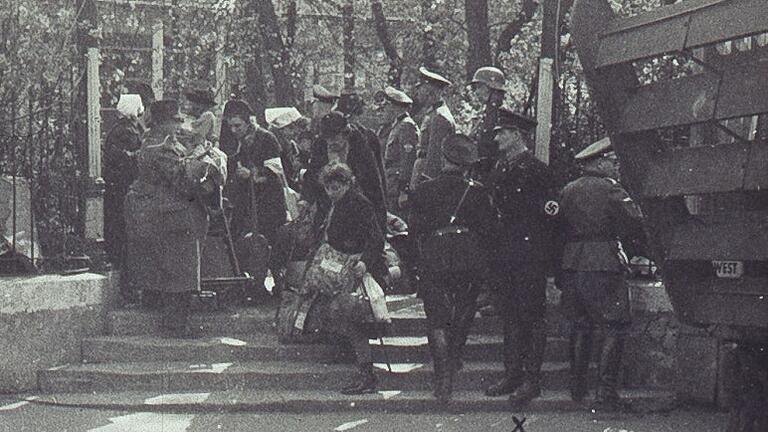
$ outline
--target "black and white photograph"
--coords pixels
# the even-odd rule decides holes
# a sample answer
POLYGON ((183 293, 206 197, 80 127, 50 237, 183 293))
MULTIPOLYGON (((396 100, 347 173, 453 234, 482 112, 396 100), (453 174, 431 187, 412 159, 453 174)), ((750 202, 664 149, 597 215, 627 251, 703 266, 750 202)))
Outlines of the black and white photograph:
POLYGON ((475 432, 768 432, 768 0, 0 0, 0 432, 475 432))

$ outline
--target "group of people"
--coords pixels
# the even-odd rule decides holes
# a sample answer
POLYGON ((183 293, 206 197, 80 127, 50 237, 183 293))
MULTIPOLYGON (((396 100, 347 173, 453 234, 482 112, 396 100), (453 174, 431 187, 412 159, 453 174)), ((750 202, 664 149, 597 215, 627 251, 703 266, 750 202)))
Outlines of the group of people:
POLYGON ((614 409, 622 404, 616 389, 629 315, 628 292, 623 277, 627 262, 620 240, 637 237, 640 212, 617 180, 617 161, 609 140, 599 141, 575 156, 583 163, 584 175, 561 189, 549 167, 533 155, 535 120, 504 108, 505 76, 497 67, 480 67, 469 84, 485 108, 470 135, 456 134, 456 123, 442 95, 453 84, 440 73, 421 67, 417 84, 409 93, 389 86, 376 95, 378 130, 364 126, 365 102, 351 90, 338 95, 315 85, 310 119, 292 107, 266 109, 268 129, 251 120, 255 113, 244 101, 232 100, 224 105, 220 134, 216 137, 213 93, 202 84, 184 92, 182 108, 173 99, 149 103, 148 132, 138 120, 142 95, 124 95, 118 105, 122 119, 108 135, 105 149, 106 215, 124 221, 124 235, 113 227, 110 253, 123 261, 127 276, 126 295, 159 289, 165 327, 175 336, 195 335, 187 323, 189 291, 200 288, 200 244, 207 232, 209 219, 221 216, 228 220, 242 265, 257 274, 258 243, 270 249, 265 266, 279 282, 290 260, 306 261, 303 293, 311 295, 321 328, 350 345, 359 367, 359 377, 342 390, 349 395, 375 392, 376 382, 364 323, 371 316, 360 312, 359 280, 367 277, 386 289, 401 272, 388 264, 385 248, 394 223, 408 223, 407 261, 400 267, 412 271, 427 317, 428 342, 434 365, 433 391, 438 400, 450 400, 455 375, 462 367, 462 354, 481 297, 490 297, 504 325, 504 375, 484 391, 489 397, 508 396, 513 404, 523 405, 541 395, 541 369, 547 340, 546 309, 547 276, 554 276, 573 327, 571 338, 571 395, 577 402, 585 398, 594 330, 603 330, 604 340, 600 353, 597 403, 614 409))

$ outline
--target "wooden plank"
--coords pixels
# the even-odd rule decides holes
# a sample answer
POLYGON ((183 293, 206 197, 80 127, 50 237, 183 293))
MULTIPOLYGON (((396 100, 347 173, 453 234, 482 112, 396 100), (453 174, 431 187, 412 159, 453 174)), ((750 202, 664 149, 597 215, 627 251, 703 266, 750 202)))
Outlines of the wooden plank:
POLYGON ((768 68, 768 62, 734 68, 724 71, 723 81, 720 87, 715 118, 719 120, 756 115, 768 112, 768 68))
POLYGON ((715 74, 704 73, 674 80, 662 81, 649 85, 640 87, 628 99, 622 111, 620 126, 621 132, 634 132, 681 125, 698 123, 710 120, 714 116, 718 91, 719 79, 715 74))
POLYGON ((598 68, 695 48, 737 38, 768 32, 768 3, 764 0, 701 0, 683 2, 670 6, 662 7, 635 17, 615 19, 610 23, 607 30, 602 34, 597 62, 598 68))
POLYGON ((648 164, 646 174, 642 182, 642 196, 649 198, 659 198, 663 197, 736 191, 741 190, 744 184, 745 167, 748 159, 751 155, 750 150, 751 145, 739 142, 714 146, 706 146, 674 149, 654 154, 652 163, 648 164))
POLYGON ((768 31, 768 0, 731 0, 697 12, 692 14, 686 44, 687 48, 695 47, 712 44, 721 41, 754 35, 768 31))

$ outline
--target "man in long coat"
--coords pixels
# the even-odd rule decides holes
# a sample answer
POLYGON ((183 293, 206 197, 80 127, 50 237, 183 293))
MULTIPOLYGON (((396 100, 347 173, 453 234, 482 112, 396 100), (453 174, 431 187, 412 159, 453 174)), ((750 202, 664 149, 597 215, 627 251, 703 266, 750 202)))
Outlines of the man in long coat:
POLYGON ((138 176, 126 198, 126 222, 128 238, 128 257, 125 273, 143 291, 160 291, 163 311, 162 328, 166 334, 176 337, 197 337, 200 330, 190 327, 188 318, 191 294, 200 289, 200 241, 205 237, 208 226, 207 204, 223 183, 223 176, 216 166, 222 164, 205 155, 191 157, 192 150, 177 140, 177 131, 182 121, 177 102, 173 100, 155 101, 150 107, 152 124, 142 143, 142 147, 138 154, 138 176))
POLYGON ((443 93, 452 83, 442 76, 422 66, 419 70, 420 80, 415 90, 417 100, 424 110, 423 118, 420 127, 420 140, 411 180, 411 188, 428 179, 436 177, 442 171, 443 163, 442 144, 446 137, 453 135, 456 129, 454 117, 442 97, 443 93))
POLYGON ((533 156, 531 134, 536 124, 534 120, 507 110, 499 112, 499 125, 494 134, 500 157, 489 177, 498 218, 495 225, 491 286, 496 292, 496 303, 503 321, 504 345, 503 353, 505 373, 500 381, 486 389, 487 396, 498 396, 508 394, 512 405, 524 405, 541 394, 541 368, 546 345, 546 275, 552 271, 557 249, 553 246, 556 230, 556 218, 560 208, 557 202, 558 191, 550 168, 533 156))
POLYGON ((605 331, 605 336, 599 359, 599 382, 596 397, 596 407, 606 409, 620 409, 623 405, 617 392, 618 378, 627 330, 630 324, 629 293, 624 277, 627 261, 621 242, 642 236, 640 211, 623 187, 614 179, 618 177, 618 162, 611 148, 610 140, 606 138, 594 144, 575 156, 584 163, 584 175, 565 186, 562 192, 561 208, 564 225, 565 244, 557 283, 562 292, 562 301, 566 314, 573 322, 571 338, 571 395, 574 400, 581 401, 587 394, 586 380, 592 349, 592 334, 597 327, 605 331))
POLYGON ((386 87, 383 92, 385 104, 384 109, 384 119, 386 123, 379 129, 378 134, 380 140, 384 145, 384 172, 385 178, 388 210, 403 217, 403 209, 401 205, 405 200, 405 196, 408 191, 420 135, 418 127, 408 111, 414 101, 405 93, 392 87, 386 87))

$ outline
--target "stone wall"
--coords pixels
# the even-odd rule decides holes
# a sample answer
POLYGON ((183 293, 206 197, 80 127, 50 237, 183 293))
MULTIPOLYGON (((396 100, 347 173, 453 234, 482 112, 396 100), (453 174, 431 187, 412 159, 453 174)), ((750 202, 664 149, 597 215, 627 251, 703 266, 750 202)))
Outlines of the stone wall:
POLYGON ((47 275, 31 277, 0 277, 0 393, 8 393, 29 391, 37 388, 37 370, 81 361, 80 341, 83 337, 105 333, 106 314, 117 302, 117 277, 113 273, 107 276, 87 273, 69 276, 47 275))

